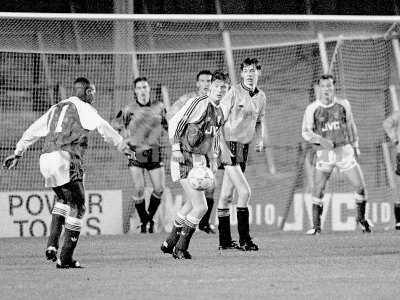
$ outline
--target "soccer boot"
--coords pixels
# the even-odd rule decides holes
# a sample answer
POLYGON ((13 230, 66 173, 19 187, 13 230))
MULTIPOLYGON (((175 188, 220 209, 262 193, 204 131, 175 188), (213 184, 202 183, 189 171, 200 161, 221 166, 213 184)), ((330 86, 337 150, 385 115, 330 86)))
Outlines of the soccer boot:
POLYGON ((221 250, 227 250, 231 249, 238 250, 242 250, 242 249, 235 240, 231 240, 230 242, 224 245, 219 245, 218 249, 221 250))
POLYGON ((192 255, 186 250, 179 249, 175 247, 174 247, 172 255, 175 259, 192 259, 192 255))
POLYGON ((216 234, 215 230, 212 229, 210 225, 206 225, 204 226, 199 226, 199 230, 203 231, 208 234, 216 234))
POLYGON ((400 230, 400 222, 398 223, 396 223, 395 226, 395 230, 400 230))
POLYGON ((49 246, 45 251, 45 253, 47 260, 50 260, 54 262, 57 260, 57 249, 53 246, 49 246))
POLYGON ((143 223, 140 223, 142 224, 136 227, 139 228, 140 228, 140 233, 147 233, 147 222, 143 223))
POLYGON ((364 219, 365 220, 361 220, 360 222, 360 226, 362 230, 362 232, 367 233, 371 233, 371 226, 368 221, 364 219))
POLYGON ((258 245, 256 245, 250 238, 249 240, 241 242, 240 243, 240 248, 244 251, 258 251, 259 249, 258 245))
POLYGON ((61 269, 78 268, 83 268, 80 263, 80 262, 76 260, 72 260, 69 264, 64 264, 59 260, 57 260, 56 268, 61 269))
POLYGON ((149 220, 148 225, 149 223, 148 232, 149 233, 154 233, 154 222, 153 220, 149 220))
POLYGON ((164 241, 161 246, 160 248, 163 253, 168 254, 172 254, 173 252, 173 247, 169 247, 167 241, 164 241))
POLYGON ((321 234, 321 229, 317 228, 312 228, 306 232, 306 235, 317 235, 321 234))

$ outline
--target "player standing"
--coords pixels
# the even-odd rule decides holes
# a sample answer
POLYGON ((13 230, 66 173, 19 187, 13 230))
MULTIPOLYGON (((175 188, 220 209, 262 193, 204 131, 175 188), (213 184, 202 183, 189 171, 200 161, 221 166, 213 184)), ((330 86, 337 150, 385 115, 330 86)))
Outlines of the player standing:
POLYGON ((55 203, 52 213, 52 219, 46 254, 47 259, 55 261, 57 257, 58 244, 62 228, 65 222, 65 237, 59 260, 56 268, 81 268, 80 263, 73 259, 73 253, 78 241, 82 225, 82 221, 85 211, 85 193, 83 183, 83 172, 82 159, 88 144, 88 135, 89 131, 97 130, 102 136, 106 142, 111 143, 121 151, 125 151, 126 145, 121 136, 113 129, 109 123, 102 119, 92 105, 95 94, 95 87, 85 78, 77 78, 74 83, 74 96, 64 100, 53 106, 27 129, 17 144, 14 154, 6 158, 4 166, 9 169, 14 168, 28 147, 43 137, 45 138, 40 161, 40 170, 45 179, 45 186, 53 189, 59 200, 55 203))
POLYGON ((192 168, 198 166, 206 166, 206 154, 209 160, 211 170, 215 173, 217 169, 217 162, 220 146, 218 135, 224 121, 223 113, 219 104, 226 92, 228 87, 228 75, 220 71, 216 71, 212 76, 210 91, 208 95, 201 96, 190 99, 169 121, 169 135, 172 146, 171 169, 171 176, 174 181, 180 181, 188 200, 178 212, 171 232, 167 239, 162 243, 161 250, 165 253, 172 253, 174 258, 181 259, 190 259, 191 256, 188 251, 190 240, 197 226, 207 210, 207 204, 204 192, 192 188, 187 179, 187 175, 192 168))
POLYGON ((240 64, 241 72, 242 82, 232 87, 223 100, 221 104, 226 120, 224 127, 224 137, 232 155, 231 161, 231 165, 226 165, 221 190, 218 207, 219 231, 219 245, 220 249, 239 249, 249 251, 257 251, 258 247, 252 240, 250 236, 249 221, 249 211, 248 206, 251 196, 251 190, 248 182, 244 174, 246 168, 249 145, 255 134, 256 136, 256 151, 262 151, 265 127, 264 119, 266 106, 266 96, 257 86, 258 78, 260 74, 261 67, 256 58, 247 58, 240 64), (234 190, 236 190, 238 195, 237 208, 237 214, 239 238, 239 245, 232 240, 230 228, 230 214, 229 207, 232 202, 234 190))
POLYGON ((135 100, 123 109, 119 111, 112 123, 113 127, 123 135, 131 149, 135 155, 129 159, 128 165, 132 176, 133 188, 133 193, 132 198, 141 222, 141 233, 146 233, 147 227, 149 233, 154 233, 154 223, 153 218, 160 204, 162 195, 164 190, 164 169, 161 157, 161 141, 162 127, 167 128, 167 123, 165 117, 165 111, 162 103, 152 103, 150 99, 150 86, 146 77, 138 77, 134 81, 135 100), (153 186, 153 191, 151 195, 147 212, 146 210, 144 192, 145 187, 144 174, 144 170, 147 170, 153 186))
POLYGON ((355 190, 354 196, 357 207, 357 220, 364 232, 370 232, 370 226, 365 217, 367 194, 363 173, 355 157, 359 154, 358 135, 350 104, 347 99, 340 99, 334 95, 334 86, 335 82, 333 76, 329 74, 320 76, 318 83, 319 94, 317 100, 307 106, 303 119, 302 132, 303 138, 307 141, 318 146, 314 179, 312 212, 313 210, 313 228, 308 231, 307 234, 319 234, 321 231, 321 217, 323 209, 323 198, 326 184, 335 166, 342 172, 343 172, 355 190))
MULTIPOLYGON (((193 98, 205 95, 207 95, 209 92, 211 84, 212 73, 208 70, 201 70, 196 77, 196 86, 198 89, 197 91, 188 93, 180 97, 172 106, 170 110, 167 114, 168 121, 178 111, 185 105, 187 101, 193 98)), ((215 231, 211 227, 209 222, 211 214, 214 204, 214 192, 215 188, 214 187, 204 192, 205 193, 208 209, 206 213, 201 220, 199 224, 199 229, 207 233, 215 234, 215 231)))
MULTIPOLYGON (((400 131, 400 111, 395 111, 392 115, 387 118, 383 123, 383 127, 391 141, 396 147, 397 152, 396 159, 396 168, 395 172, 397 176, 397 186, 400 187, 400 147, 399 143, 400 131)), ((396 230, 400 230, 400 195, 398 195, 397 201, 394 205, 395 227, 396 230)))

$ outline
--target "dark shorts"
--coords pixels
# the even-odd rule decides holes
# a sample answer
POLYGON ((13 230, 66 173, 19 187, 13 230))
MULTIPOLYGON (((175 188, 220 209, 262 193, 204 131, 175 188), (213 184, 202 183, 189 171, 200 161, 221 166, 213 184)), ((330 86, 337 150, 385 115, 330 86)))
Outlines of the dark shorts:
POLYGON ((400 153, 397 153, 396 158, 396 169, 395 171, 396 175, 400 176, 400 153))
POLYGON ((128 166, 132 168, 132 166, 148 170, 153 170, 159 168, 161 168, 163 165, 161 158, 161 152, 159 147, 155 147, 148 150, 135 152, 135 159, 129 159, 128 166))
POLYGON ((249 144, 243 144, 238 142, 228 141, 226 142, 233 156, 231 158, 231 165, 234 166, 239 165, 243 173, 244 172, 245 172, 248 156, 249 144))
POLYGON ((83 183, 80 179, 76 181, 72 181, 65 184, 61 186, 52 188, 57 196, 59 202, 66 204, 72 207, 76 207, 80 210, 84 210, 85 200, 85 193, 83 183))

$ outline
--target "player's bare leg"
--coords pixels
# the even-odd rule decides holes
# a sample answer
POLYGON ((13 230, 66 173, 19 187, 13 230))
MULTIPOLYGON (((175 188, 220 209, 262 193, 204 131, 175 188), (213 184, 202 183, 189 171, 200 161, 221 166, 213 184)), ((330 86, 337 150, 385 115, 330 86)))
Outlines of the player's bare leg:
POLYGON ((315 235, 321 233, 321 217, 323 210, 323 199, 327 181, 329 180, 332 171, 323 171, 315 168, 314 176, 314 180, 312 197, 312 208, 313 224, 313 228, 306 233, 310 235, 315 235))
POLYGON ((357 207, 357 220, 361 226, 363 232, 371 232, 370 225, 365 218, 366 205, 367 199, 367 195, 366 186, 363 174, 361 168, 357 162, 353 167, 342 172, 346 175, 346 176, 355 190, 354 196, 357 207))
POLYGON ((148 209, 148 219, 149 227, 148 232, 153 234, 154 230, 154 223, 153 218, 160 204, 162 195, 164 191, 164 168, 162 167, 160 168, 154 169, 149 171, 149 173, 153 188, 153 191, 151 195, 149 204, 148 209))
POLYGON ((130 169, 133 185, 133 193, 132 198, 135 204, 135 207, 139 217, 141 224, 141 233, 146 233, 146 229, 148 221, 148 215, 146 209, 144 194, 144 169, 135 166, 131 166, 130 169))
POLYGON ((182 179, 180 182, 189 200, 192 204, 192 210, 186 215, 186 219, 181 231, 179 239, 173 251, 174 258, 179 259, 190 259, 191 255, 189 254, 188 249, 191 238, 195 231, 201 219, 207 211, 207 203, 205 197, 204 192, 193 189, 190 185, 187 179, 182 179))
POLYGON ((205 195, 207 203, 208 208, 207 211, 201 220, 199 224, 199 229, 209 234, 215 234, 215 232, 210 226, 210 218, 214 204, 214 188, 205 191, 205 195))

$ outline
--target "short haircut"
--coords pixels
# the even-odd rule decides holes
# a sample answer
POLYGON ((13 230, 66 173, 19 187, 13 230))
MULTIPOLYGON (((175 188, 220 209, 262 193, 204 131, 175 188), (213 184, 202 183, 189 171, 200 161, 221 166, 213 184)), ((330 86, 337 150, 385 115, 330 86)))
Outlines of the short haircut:
POLYGON ((80 77, 78 78, 74 81, 74 85, 78 83, 81 83, 84 87, 86 89, 91 86, 89 85, 91 84, 89 80, 87 78, 83 77, 80 77))
POLYGON ((203 75, 207 75, 212 76, 212 75, 211 71, 207 70, 202 70, 197 74, 196 79, 196 81, 198 81, 200 76, 203 75))
POLYGON ((137 77, 134 81, 134 88, 135 88, 137 83, 143 81, 148 82, 147 78, 145 77, 137 77))
POLYGON ((225 83, 229 83, 229 77, 228 73, 224 72, 221 70, 216 70, 212 75, 211 82, 218 80, 224 81, 225 83))
POLYGON ((332 79, 332 80, 335 85, 336 81, 333 75, 331 74, 322 74, 318 79, 317 83, 320 84, 321 80, 325 80, 332 79))
POLYGON ((261 66, 257 58, 248 58, 244 59, 240 66, 240 70, 243 71, 244 67, 247 66, 254 65, 257 70, 261 70, 261 66))

